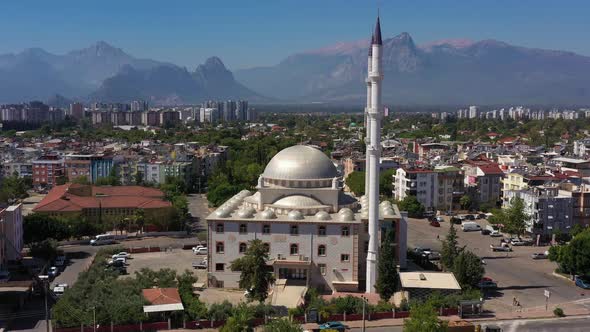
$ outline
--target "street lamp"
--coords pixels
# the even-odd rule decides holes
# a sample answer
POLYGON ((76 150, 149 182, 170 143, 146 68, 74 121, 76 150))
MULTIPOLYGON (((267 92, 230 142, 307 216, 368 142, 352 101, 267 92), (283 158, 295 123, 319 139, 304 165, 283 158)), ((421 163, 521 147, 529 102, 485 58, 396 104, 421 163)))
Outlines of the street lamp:
POLYGON ((49 315, 48 304, 48 300, 47 296, 48 294, 49 276, 47 275, 39 275, 38 277, 42 282, 44 290, 45 313, 45 315, 46 331, 49 332, 50 331, 49 326, 49 315))
POLYGON ((363 295, 361 295, 362 303, 362 332, 364 332, 366 331, 365 322, 365 312, 366 302, 369 300, 363 295))

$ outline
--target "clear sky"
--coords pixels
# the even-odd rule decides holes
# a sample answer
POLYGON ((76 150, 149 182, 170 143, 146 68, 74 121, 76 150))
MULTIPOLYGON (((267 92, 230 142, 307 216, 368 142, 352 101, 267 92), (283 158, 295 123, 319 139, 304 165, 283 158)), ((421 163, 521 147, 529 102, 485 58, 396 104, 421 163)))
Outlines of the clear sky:
POLYGON ((30 47, 40 47, 57 54, 85 47, 99 40, 103 40, 135 56, 170 62, 193 68, 209 56, 217 55, 232 69, 275 64, 288 55, 301 51, 318 48, 342 41, 352 41, 368 38, 379 6, 381 14, 384 39, 404 31, 409 32, 417 44, 448 38, 466 38, 476 40, 492 38, 523 46, 567 50, 590 56, 590 1, 574 0, 420 0, 404 1, 338 0, 245 0, 237 1, 211 0, 207 1, 195 0, 36 0, 2 0, 0 4, 0 54, 20 51, 30 47))

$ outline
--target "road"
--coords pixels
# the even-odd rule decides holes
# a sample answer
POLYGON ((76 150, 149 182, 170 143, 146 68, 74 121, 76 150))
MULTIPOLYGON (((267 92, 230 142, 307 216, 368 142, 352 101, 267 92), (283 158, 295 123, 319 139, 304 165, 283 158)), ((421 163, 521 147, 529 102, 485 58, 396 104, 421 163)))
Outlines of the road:
MULTIPOLYGON (((483 327, 489 325, 495 325, 501 327, 503 332, 561 332, 584 331, 588 331, 590 324, 590 317, 575 317, 569 318, 564 318, 541 319, 527 320, 511 320, 503 321, 475 322, 483 327)), ((403 332, 403 326, 395 326, 393 327, 383 327, 367 328, 366 331, 373 332, 403 332)), ((358 332, 363 331, 360 329, 352 329, 349 331, 358 332)))
MULTIPOLYGON (((499 244, 499 239, 483 235, 479 232, 463 232, 457 227, 460 245, 466 245, 468 249, 484 259, 486 263, 486 276, 490 277, 497 281, 499 287, 498 291, 488 295, 486 307, 497 312, 505 312, 513 310, 512 303, 513 297, 517 297, 524 308, 545 306, 544 289, 551 290, 550 306, 560 303, 569 302, 590 297, 572 283, 566 280, 557 277, 552 274, 557 265, 547 260, 534 260, 529 257, 533 252, 545 252, 549 247, 534 247, 530 246, 514 247, 514 251, 510 253, 495 253, 489 248, 489 244, 499 244)), ((411 248, 416 246, 429 247, 435 250, 440 250, 442 240, 446 235, 450 226, 448 219, 441 223, 441 228, 431 227, 425 219, 414 219, 410 218, 408 222, 408 246, 411 248)), ((478 221, 483 228, 485 221, 478 221)))

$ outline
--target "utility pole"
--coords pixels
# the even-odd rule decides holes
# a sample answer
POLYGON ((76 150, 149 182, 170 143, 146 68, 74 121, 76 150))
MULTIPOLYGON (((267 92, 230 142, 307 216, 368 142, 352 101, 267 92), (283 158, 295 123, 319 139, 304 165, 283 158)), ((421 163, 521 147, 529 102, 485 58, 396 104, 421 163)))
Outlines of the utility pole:
POLYGON ((96 306, 93 306, 93 331, 96 332, 96 306))
POLYGON ((364 332, 366 331, 365 320, 365 313, 366 303, 367 299, 363 296, 361 296, 362 302, 362 332, 364 332))
POLYGON ((39 275, 39 279, 42 281, 44 290, 44 296, 45 314, 46 332, 50 332, 49 323, 49 318, 48 301, 48 297, 47 299, 48 293, 48 279, 49 279, 48 275, 39 275))

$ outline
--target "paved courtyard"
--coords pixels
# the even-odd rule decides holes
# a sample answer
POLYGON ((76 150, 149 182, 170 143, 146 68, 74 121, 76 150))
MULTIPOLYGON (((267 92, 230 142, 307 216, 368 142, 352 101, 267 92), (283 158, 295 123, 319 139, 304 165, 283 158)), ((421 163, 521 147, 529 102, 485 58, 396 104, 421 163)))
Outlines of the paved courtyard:
MULTIPOLYGON (((500 238, 495 238, 476 232, 462 232, 459 225, 457 227, 460 245, 466 245, 468 249, 485 260, 486 275, 498 282, 498 291, 487 294, 486 308, 500 312, 513 311, 512 303, 513 297, 517 297, 524 309, 545 306, 544 289, 551 290, 549 305, 553 307, 557 304, 590 298, 590 293, 582 290, 569 281, 552 275, 557 265, 547 260, 534 260, 529 256, 533 253, 546 251, 549 247, 537 247, 531 246, 513 247, 513 253, 491 252, 490 244, 499 244, 500 238)), ((409 219, 408 232, 408 247, 412 248, 418 246, 441 250, 441 241, 447 235, 450 224, 446 216, 446 221, 441 223, 441 228, 432 227, 425 219, 409 219)), ((477 221, 483 228, 486 224, 486 220, 477 221)))

